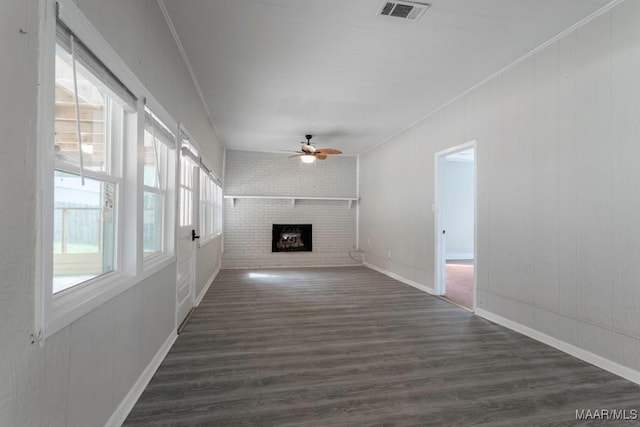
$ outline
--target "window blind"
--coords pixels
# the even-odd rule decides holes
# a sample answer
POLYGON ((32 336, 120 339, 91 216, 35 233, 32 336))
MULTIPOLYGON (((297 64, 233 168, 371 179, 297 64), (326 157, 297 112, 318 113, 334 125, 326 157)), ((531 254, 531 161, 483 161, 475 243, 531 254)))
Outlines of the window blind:
MULTIPOLYGON (((74 34, 75 44, 75 59, 92 74, 118 99, 128 108, 135 111, 136 107, 137 98, 78 38, 74 34)), ((56 37, 57 43, 68 52, 71 53, 71 37, 73 33, 60 19, 57 20, 56 37)))
POLYGON ((209 176, 210 176, 213 181, 214 182, 221 186, 222 184, 221 180, 214 174, 212 170, 208 168, 202 159, 202 157, 198 156, 191 151, 187 146, 183 146, 181 150, 182 156, 188 157, 195 162, 198 167, 209 176))
POLYGON ((175 135, 158 119, 155 116, 149 109, 145 108, 145 129, 154 135, 157 140, 161 142, 171 149, 175 148, 175 135))

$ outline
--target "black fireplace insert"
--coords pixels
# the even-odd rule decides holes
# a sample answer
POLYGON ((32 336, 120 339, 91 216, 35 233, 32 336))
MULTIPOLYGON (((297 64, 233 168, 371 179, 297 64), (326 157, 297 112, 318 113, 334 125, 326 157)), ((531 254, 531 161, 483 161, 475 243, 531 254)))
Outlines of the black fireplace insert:
POLYGON ((312 224, 273 224, 272 233, 272 252, 297 252, 312 251, 312 224))

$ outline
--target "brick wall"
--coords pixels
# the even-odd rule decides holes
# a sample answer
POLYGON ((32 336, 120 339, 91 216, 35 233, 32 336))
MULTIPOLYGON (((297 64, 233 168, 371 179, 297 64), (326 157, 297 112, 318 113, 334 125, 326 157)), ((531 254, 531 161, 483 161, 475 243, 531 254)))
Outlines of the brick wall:
MULTIPOLYGON (((356 263, 348 254, 356 243, 356 204, 350 210, 346 201, 311 200, 297 200, 294 207, 289 200, 251 199, 237 199, 234 208, 230 199, 225 199, 223 268, 280 267, 351 265, 356 263), (313 252, 271 253, 272 227, 274 223, 280 224, 313 223, 313 252)), ((225 173, 225 195, 328 197, 356 197, 357 166, 355 157, 338 156, 309 165, 301 163, 299 159, 288 158, 287 154, 277 154, 227 150, 225 173)))

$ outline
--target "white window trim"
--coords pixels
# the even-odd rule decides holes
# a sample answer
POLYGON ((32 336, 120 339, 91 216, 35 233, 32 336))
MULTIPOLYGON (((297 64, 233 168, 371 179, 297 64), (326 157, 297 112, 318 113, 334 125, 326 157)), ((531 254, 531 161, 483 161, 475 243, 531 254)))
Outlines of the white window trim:
MULTIPOLYGON (((215 172, 206 166, 206 159, 202 154, 201 148, 184 127, 179 124, 178 142, 177 146, 182 151, 182 139, 186 140, 196 151, 195 156, 189 156, 195 167, 199 169, 197 178, 194 182, 192 198, 193 197, 192 203, 197 204, 197 209, 194 210, 196 218, 192 218, 191 226, 195 228, 195 226, 200 227, 200 172, 203 168, 211 174, 214 184, 220 185, 221 197, 224 192, 224 186, 222 180, 220 180, 215 172)), ((197 245, 199 248, 204 246, 217 239, 222 239, 223 235, 223 211, 224 203, 221 199, 220 208, 220 231, 211 236, 203 239, 199 239, 197 245)), ((177 186, 179 192, 180 185, 179 176, 177 186)), ((179 218, 180 213, 177 209, 177 218, 179 218)), ((181 151, 179 155, 181 158, 181 151)))
POLYGON ((219 195, 215 202, 217 207, 216 216, 214 223, 216 226, 215 236, 217 237, 222 235, 223 231, 223 225, 224 217, 223 213, 224 205, 224 199, 223 195, 224 193, 222 181, 218 180, 219 181, 214 183, 218 186, 219 191, 219 195))
POLYGON ((186 218, 183 222, 182 201, 178 205, 179 210, 180 208, 178 226, 181 227, 192 227, 194 230, 199 221, 199 210, 194 208, 199 202, 199 195, 198 193, 199 189, 197 186, 199 180, 192 177, 198 167, 197 163, 188 157, 185 157, 180 154, 180 174, 181 176, 178 185, 178 193, 180 198, 183 190, 190 192, 191 196, 191 203, 190 216, 187 223, 186 218), (184 165, 183 160, 188 164, 192 176, 191 181, 191 186, 183 185, 181 178, 184 173, 184 165))
MULTIPOLYGON (((212 233, 199 240, 199 248, 217 239, 221 238, 222 234, 222 223, 218 224, 219 220, 221 223, 222 214, 218 220, 218 210, 222 211, 222 186, 220 180, 211 172, 207 174, 205 170, 201 170, 201 172, 208 177, 214 189, 219 188, 221 200, 217 200, 214 194, 212 200, 208 203, 212 209, 212 217, 211 219, 213 228, 212 233), (219 229, 221 231, 215 231, 219 229)), ((201 217, 199 225, 202 229, 201 217)), ((200 205, 203 203, 199 200, 200 205)))
MULTIPOLYGON (((167 229, 167 253, 156 257, 150 257, 146 263, 142 259, 142 196, 142 163, 137 158, 137 144, 129 144, 121 154, 125 160, 133 154, 136 161, 126 161, 114 166, 124 168, 115 173, 125 189, 118 192, 118 206, 122 207, 121 218, 131 218, 118 225, 116 257, 118 270, 102 275, 54 295, 52 287, 53 263, 52 243, 53 239, 54 169, 72 171, 70 167, 56 163, 54 146, 55 84, 56 0, 43 0, 40 18, 40 52, 38 106, 38 171, 39 193, 37 209, 39 213, 36 256, 35 311, 33 341, 42 341, 109 300, 175 262, 175 226, 176 212, 168 208, 167 229), (136 240, 133 245, 122 245, 124 235, 136 240)), ((124 62, 71 0, 59 0, 59 17, 66 25, 138 99, 137 111, 129 115, 125 124, 126 138, 134 138, 141 144, 144 130, 143 98, 165 123, 179 129, 178 125, 151 95, 124 62)), ((167 190, 173 200, 167 200, 168 207, 175 205, 177 174, 174 166, 170 182, 173 187, 167 190)), ((84 170, 88 177, 92 175, 91 171, 84 170)), ((99 178, 104 181, 104 175, 100 174, 99 178)))
MULTIPOLYGON (((152 255, 145 258, 142 252, 143 271, 147 272, 154 269, 158 265, 175 259, 176 249, 175 244, 176 222, 176 210, 172 208, 176 203, 179 188, 177 172, 178 151, 176 148, 178 144, 179 126, 161 106, 152 97, 145 100, 145 107, 152 111, 155 116, 161 121, 163 125, 173 130, 174 136, 173 146, 169 146, 161 141, 157 141, 166 145, 168 155, 165 181, 167 188, 163 189, 144 185, 143 170, 139 168, 141 190, 139 192, 141 200, 144 192, 153 192, 160 195, 164 198, 163 203, 163 251, 152 255)), ((143 107, 142 122, 142 136, 138 140, 141 145, 140 149, 143 150, 144 140, 144 109, 143 107)), ((142 199, 140 202, 140 208, 142 211, 142 199)))
MULTIPOLYGON (((144 204, 144 193, 153 193, 160 196, 162 205, 163 215, 161 227, 162 227, 162 249, 145 256, 144 251, 144 247, 143 250, 144 268, 146 269, 149 263, 153 261, 157 258, 166 255, 168 251, 166 238, 167 222, 167 214, 168 210, 167 201, 167 191, 156 187, 143 186, 143 192, 141 196, 144 204)), ((143 240, 144 238, 144 229, 143 231, 143 240)))
POLYGON ((202 246, 211 239, 213 233, 210 233, 208 229, 209 224, 207 224, 209 219, 207 216, 207 212, 210 208, 211 203, 207 198, 207 188, 211 182, 211 178, 202 167, 199 172, 198 181, 199 179, 199 197, 198 201, 199 215, 199 221, 198 225, 199 229, 199 233, 201 237, 199 241, 199 246, 202 246))

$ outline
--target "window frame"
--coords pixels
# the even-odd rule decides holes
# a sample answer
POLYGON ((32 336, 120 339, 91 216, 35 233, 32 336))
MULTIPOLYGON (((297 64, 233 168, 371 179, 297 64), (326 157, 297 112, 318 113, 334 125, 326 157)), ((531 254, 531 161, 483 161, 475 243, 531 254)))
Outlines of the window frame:
MULTIPOLYGON (((129 110, 112 98, 110 93, 105 90, 107 101, 105 105, 105 145, 109 145, 106 171, 95 171, 88 169, 84 169, 76 165, 54 158, 53 170, 61 172, 81 176, 97 181, 114 185, 115 191, 114 228, 113 269, 80 283, 71 286, 53 294, 54 303, 78 287, 90 286, 94 283, 100 283, 116 275, 120 268, 120 256, 122 252, 118 250, 122 238, 121 221, 123 213, 121 196, 124 181, 122 176, 123 166, 123 158, 122 151, 127 138, 127 130, 128 124, 131 120, 131 114, 135 115, 135 111, 129 110)), ((51 263, 55 269, 55 262, 51 263)), ((56 57, 54 53, 54 62, 56 57)), ((53 281, 53 272, 51 281, 53 281)))
MULTIPOLYGON (((144 100, 168 127, 177 131, 179 126, 154 98, 136 76, 71 0, 48 0, 41 3, 38 108, 37 116, 38 124, 38 195, 36 199, 39 221, 36 221, 38 240, 36 246, 34 297, 35 303, 35 315, 32 342, 42 341, 114 297, 175 262, 175 221, 177 210, 172 209, 176 199, 176 158, 169 167, 165 223, 166 253, 144 260, 142 255, 142 203, 143 191, 142 160, 139 156, 139 146, 144 143, 144 100), (116 201, 119 212, 114 259, 115 270, 57 293, 53 293, 54 170, 58 169, 75 174, 80 170, 66 163, 61 167, 56 162, 54 143, 55 137, 55 75, 57 18, 61 21, 102 64, 114 76, 137 98, 135 107, 122 116, 123 148, 111 165, 118 187, 116 201)), ((90 179, 96 177, 92 171, 85 169, 83 174, 90 179)), ((99 173, 98 179, 103 181, 104 175, 99 173)))
POLYGON ((179 196, 179 201, 178 205, 179 212, 178 227, 190 227, 194 229, 197 223, 199 226, 199 209, 194 209, 194 205, 199 204, 199 175, 194 177, 195 173, 200 169, 199 155, 200 149, 185 129, 181 128, 179 136, 180 146, 180 176, 178 180, 179 196), (190 200, 188 205, 183 205, 183 194, 189 194, 190 200), (186 216, 188 210, 189 217, 186 216))
MULTIPOLYGON (((151 109, 145 99, 144 115, 150 114, 150 119, 156 121, 150 125, 156 125, 164 127, 171 135, 164 138, 156 138, 153 144, 163 144, 166 151, 164 178, 161 174, 158 179, 158 187, 153 187, 144 184, 144 161, 142 161, 141 184, 143 188, 140 192, 141 208, 144 212, 144 195, 148 192, 159 194, 161 198, 162 208, 161 234, 162 244, 162 250, 145 257, 143 244, 141 249, 145 271, 158 263, 174 256, 175 252, 174 244, 175 210, 170 209, 175 206, 176 172, 177 167, 176 158, 177 133, 170 129, 179 127, 176 122, 170 127, 167 122, 172 123, 170 119, 163 120, 160 115, 168 115, 156 113, 156 109, 161 109, 159 105, 151 109)), ((143 131, 143 136, 140 141, 141 145, 141 152, 144 152, 144 134, 147 125, 146 118, 143 131)), ((144 220, 141 227, 142 239, 144 244, 144 220)))
POLYGON ((200 242, 200 247, 221 236, 223 227, 221 223, 222 215, 222 188, 219 179, 213 173, 202 167, 200 171, 199 182, 200 187, 199 198, 200 209, 199 220, 199 224, 201 237, 200 242))

